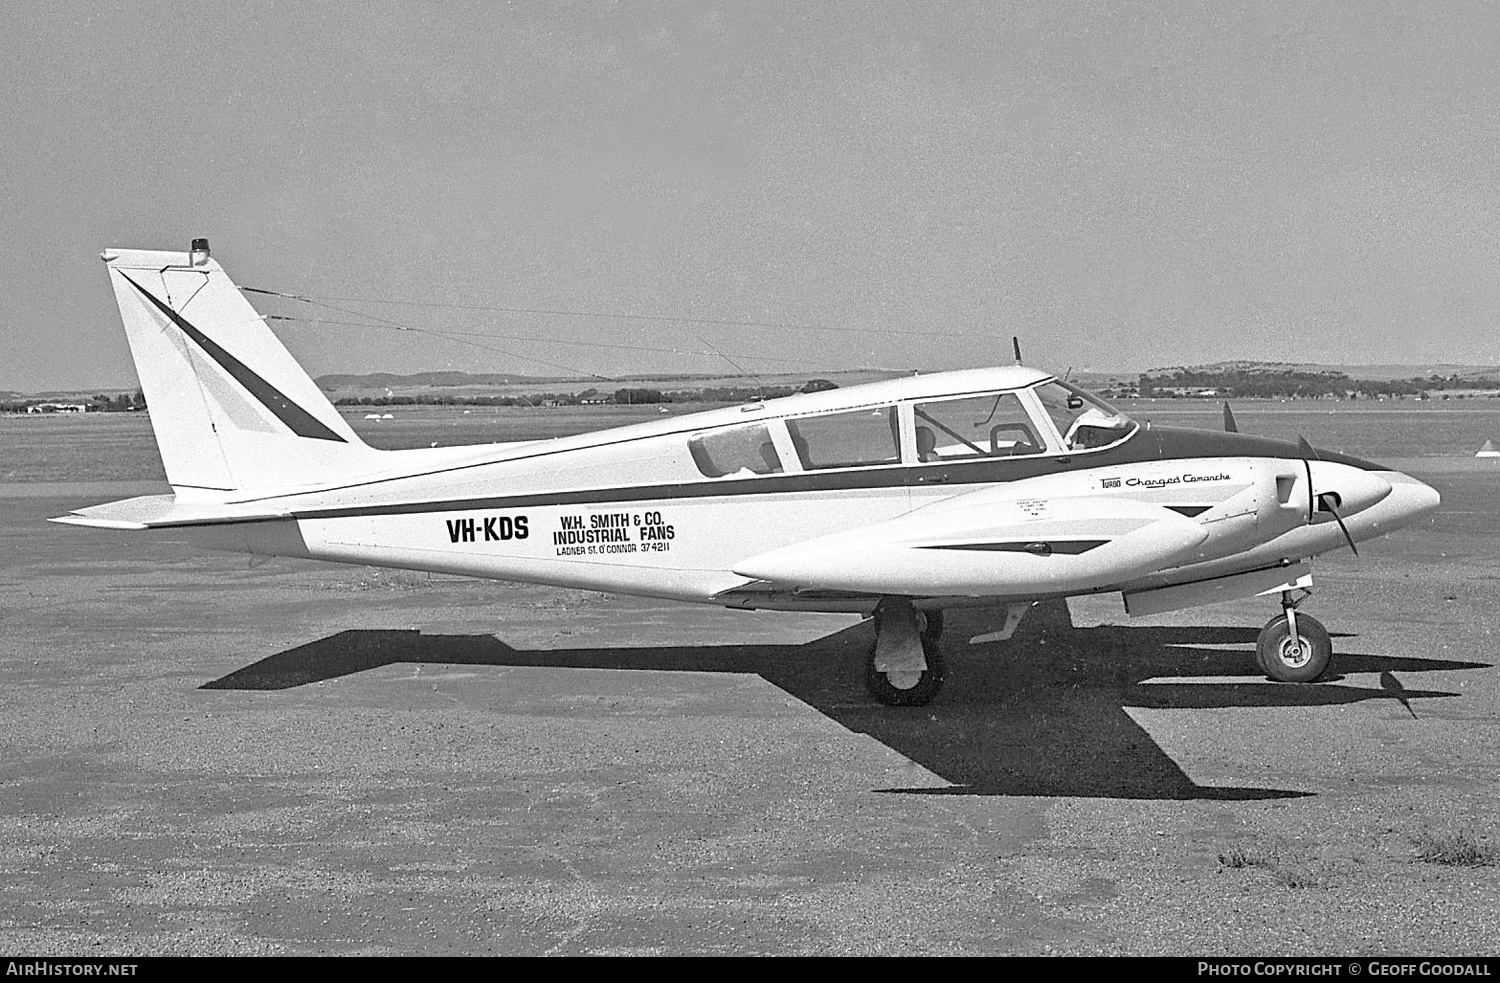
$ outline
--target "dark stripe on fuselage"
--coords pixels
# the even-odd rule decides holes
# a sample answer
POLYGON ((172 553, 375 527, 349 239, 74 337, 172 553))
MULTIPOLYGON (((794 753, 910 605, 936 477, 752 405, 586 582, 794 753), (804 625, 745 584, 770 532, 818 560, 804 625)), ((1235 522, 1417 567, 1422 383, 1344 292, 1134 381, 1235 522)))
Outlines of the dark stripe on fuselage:
MULTIPOLYGON (((293 517, 302 519, 411 514, 483 509, 505 509, 822 492, 839 492, 933 486, 932 478, 940 473, 956 495, 963 493, 955 486, 997 484, 1077 471, 1174 460, 1197 460, 1232 457, 1299 459, 1298 444, 1250 435, 1171 428, 1141 429, 1117 446, 1074 454, 999 458, 864 469, 816 471, 742 478, 493 496, 474 498, 290 510, 293 517)), ((1377 464, 1318 449, 1318 459, 1371 470, 1389 470, 1377 464)), ((523 466, 528 457, 517 457, 503 463, 523 466)), ((562 453, 588 453, 586 447, 562 453)))
POLYGON ((1041 556, 1056 554, 1067 555, 1079 555, 1106 544, 1109 540, 1056 540, 1034 541, 961 544, 943 544, 919 547, 925 549, 1013 552, 1023 552, 1041 556))
POLYGON ((188 337, 254 397, 298 436, 341 442, 346 441, 203 333, 175 311, 122 272, 120 275, 167 317, 188 337))

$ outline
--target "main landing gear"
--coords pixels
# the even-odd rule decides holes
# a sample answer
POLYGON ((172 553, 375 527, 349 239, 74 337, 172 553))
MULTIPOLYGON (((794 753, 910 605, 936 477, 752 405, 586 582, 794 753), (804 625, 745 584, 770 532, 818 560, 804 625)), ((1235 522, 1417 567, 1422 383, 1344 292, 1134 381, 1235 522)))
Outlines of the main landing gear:
POLYGON ((880 702, 893 706, 920 706, 930 702, 941 687, 944 674, 943 660, 937 642, 943 624, 941 611, 919 612, 904 598, 886 598, 877 605, 874 615, 876 640, 866 664, 866 683, 869 693, 880 702))
POLYGON ((1283 614, 1269 621, 1259 634, 1256 652, 1257 663, 1267 676, 1280 682, 1314 682, 1327 672, 1332 653, 1331 639, 1325 627, 1310 615, 1296 613, 1296 606, 1309 595, 1304 591, 1282 591, 1283 614))

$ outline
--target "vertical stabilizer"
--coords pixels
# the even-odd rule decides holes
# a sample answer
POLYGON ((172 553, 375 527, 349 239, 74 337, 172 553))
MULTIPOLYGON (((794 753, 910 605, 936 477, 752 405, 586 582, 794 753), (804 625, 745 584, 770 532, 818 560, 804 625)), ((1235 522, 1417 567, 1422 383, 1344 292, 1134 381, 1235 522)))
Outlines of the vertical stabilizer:
POLYGON ((308 486, 350 477, 375 469, 379 453, 363 444, 208 253, 206 241, 196 239, 192 253, 110 249, 103 254, 151 418, 167 477, 179 495, 195 490, 211 492, 308 486))

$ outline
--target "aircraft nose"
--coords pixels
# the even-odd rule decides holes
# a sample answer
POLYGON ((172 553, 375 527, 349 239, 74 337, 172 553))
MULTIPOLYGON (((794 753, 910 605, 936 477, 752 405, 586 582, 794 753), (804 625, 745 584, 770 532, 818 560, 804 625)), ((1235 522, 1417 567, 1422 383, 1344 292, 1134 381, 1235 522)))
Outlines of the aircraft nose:
POLYGON ((1393 503, 1403 516, 1402 524, 1427 516, 1436 510, 1441 504, 1441 497, 1438 491, 1420 480, 1399 472, 1388 472, 1386 476, 1392 487, 1391 498, 1393 503))
POLYGON ((1389 493, 1376 504, 1349 517, 1347 522, 1355 538, 1361 540, 1380 535, 1410 524, 1429 515, 1439 507, 1441 498, 1437 490, 1417 479, 1403 473, 1394 471, 1384 471, 1377 474, 1390 488, 1389 493))

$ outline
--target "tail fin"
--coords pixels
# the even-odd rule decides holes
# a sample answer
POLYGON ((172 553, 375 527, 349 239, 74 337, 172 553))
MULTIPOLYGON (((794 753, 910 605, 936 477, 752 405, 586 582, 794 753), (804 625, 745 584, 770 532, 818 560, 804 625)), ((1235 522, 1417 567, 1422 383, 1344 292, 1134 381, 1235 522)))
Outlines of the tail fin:
POLYGON ((209 257, 206 240, 195 240, 192 253, 111 249, 104 255, 168 479, 180 495, 193 489, 212 491, 282 488, 320 484, 372 470, 380 453, 362 442, 269 329, 217 263, 209 257))

